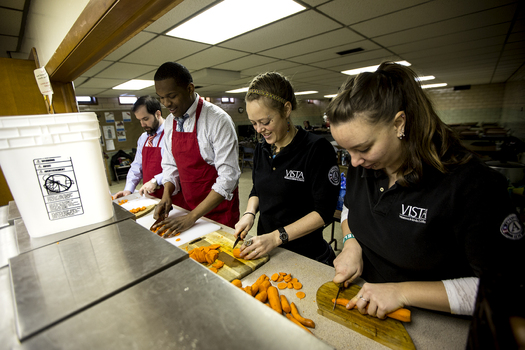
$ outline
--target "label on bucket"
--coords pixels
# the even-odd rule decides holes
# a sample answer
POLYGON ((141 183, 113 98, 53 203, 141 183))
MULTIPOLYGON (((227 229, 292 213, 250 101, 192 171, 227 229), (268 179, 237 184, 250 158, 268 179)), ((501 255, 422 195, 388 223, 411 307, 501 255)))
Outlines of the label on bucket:
POLYGON ((80 195, 77 185, 72 159, 67 157, 56 156, 58 157, 50 157, 34 159, 33 161, 48 214, 50 220, 57 220, 79 215, 82 215, 84 212, 80 195))

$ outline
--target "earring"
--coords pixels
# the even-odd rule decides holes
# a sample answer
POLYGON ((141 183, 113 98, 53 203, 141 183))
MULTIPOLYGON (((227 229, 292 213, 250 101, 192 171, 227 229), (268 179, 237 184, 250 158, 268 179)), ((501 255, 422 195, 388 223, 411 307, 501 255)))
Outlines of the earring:
POLYGON ((404 131, 405 130, 401 130, 401 132, 400 132, 398 137, 400 140, 405 136, 404 131))

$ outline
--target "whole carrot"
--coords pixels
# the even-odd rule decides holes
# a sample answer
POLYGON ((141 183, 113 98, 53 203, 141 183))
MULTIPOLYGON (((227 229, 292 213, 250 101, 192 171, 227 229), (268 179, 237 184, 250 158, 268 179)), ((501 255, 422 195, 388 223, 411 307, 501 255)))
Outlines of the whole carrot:
POLYGON ((279 296, 279 293, 276 287, 272 286, 267 287, 268 300, 269 302, 271 307, 280 314, 282 314, 282 308, 279 296))
MULTIPOLYGON (((387 314, 386 316, 404 322, 411 322, 411 311, 405 308, 401 308, 387 314)), ((337 301, 334 299, 332 299, 332 304, 334 301, 339 305, 345 306, 348 304, 349 300, 350 299, 338 298, 337 301)), ((354 306, 354 309, 358 307, 354 306)))

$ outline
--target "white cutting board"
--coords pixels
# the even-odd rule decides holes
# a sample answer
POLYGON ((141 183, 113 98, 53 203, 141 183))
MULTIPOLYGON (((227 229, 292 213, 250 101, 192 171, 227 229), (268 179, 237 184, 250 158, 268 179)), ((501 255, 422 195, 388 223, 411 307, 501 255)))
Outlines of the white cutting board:
MULTIPOLYGON (((191 228, 183 232, 178 236, 166 239, 170 243, 177 246, 187 243, 195 239, 203 236, 212 232, 219 230, 222 227, 213 223, 208 222, 200 218, 191 228), (177 241, 178 237, 181 240, 177 241)), ((150 228, 156 221, 153 217, 153 213, 137 219, 136 222, 149 230, 150 228)), ((169 214, 170 217, 175 216, 182 216, 188 212, 177 207, 173 207, 169 214)))
MULTIPOLYGON (((222 226, 200 219, 192 227, 178 236, 166 239, 170 243, 176 246, 182 245, 212 232, 219 230, 222 226)), ((135 193, 114 200, 116 204, 124 199, 128 199, 128 202, 121 204, 121 207, 130 210, 135 208, 159 203, 160 199, 150 196, 140 196, 137 191, 135 193)), ((135 220, 137 223, 149 230, 156 220, 153 218, 154 212, 151 213, 135 220)), ((170 212, 169 217, 186 215, 187 211, 178 207, 173 206, 173 208, 170 212)))

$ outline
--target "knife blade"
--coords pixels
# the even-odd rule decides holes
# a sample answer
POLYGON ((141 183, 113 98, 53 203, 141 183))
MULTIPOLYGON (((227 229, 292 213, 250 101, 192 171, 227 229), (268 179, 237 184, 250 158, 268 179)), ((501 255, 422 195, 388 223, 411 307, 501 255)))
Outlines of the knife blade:
POLYGON ((241 239, 241 235, 240 232, 236 240, 235 241, 233 246, 232 249, 233 250, 237 244, 242 238, 241 239))
POLYGON ((344 281, 343 283, 339 283, 338 286, 339 286, 338 291, 334 300, 334 304, 332 310, 333 311, 334 311, 336 306, 338 297, 339 297, 340 293, 344 288, 344 281))

